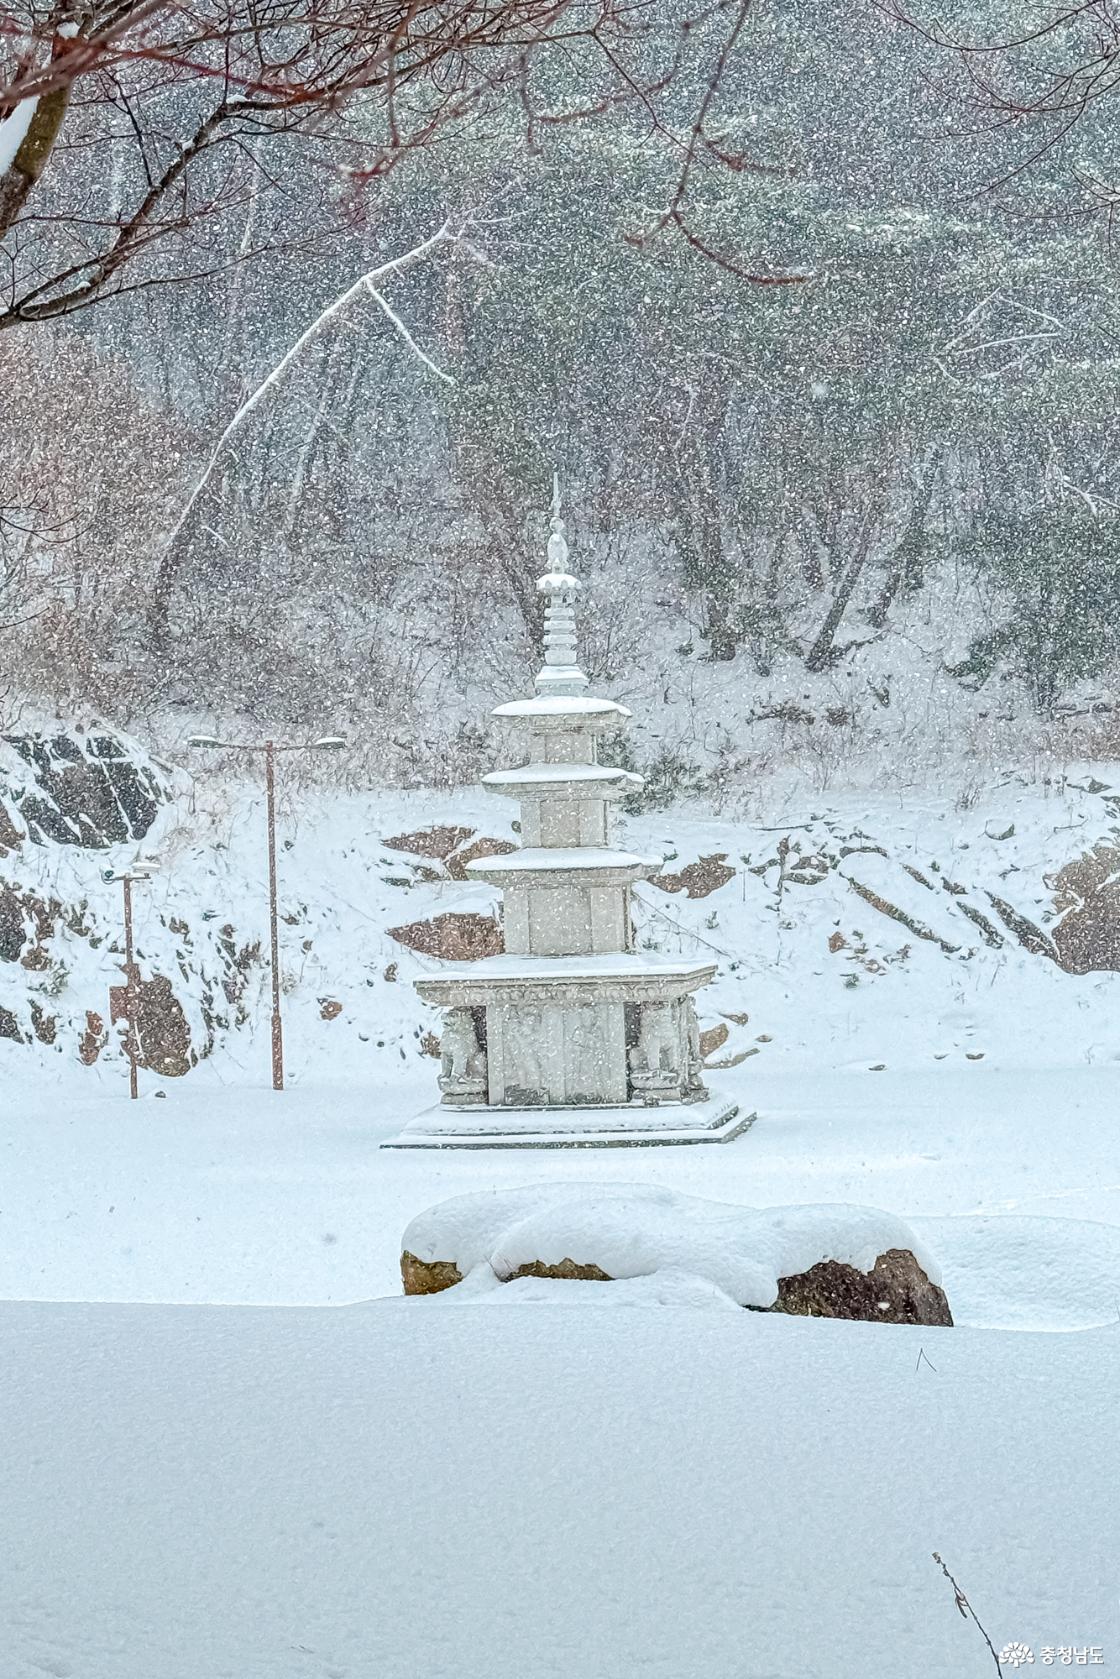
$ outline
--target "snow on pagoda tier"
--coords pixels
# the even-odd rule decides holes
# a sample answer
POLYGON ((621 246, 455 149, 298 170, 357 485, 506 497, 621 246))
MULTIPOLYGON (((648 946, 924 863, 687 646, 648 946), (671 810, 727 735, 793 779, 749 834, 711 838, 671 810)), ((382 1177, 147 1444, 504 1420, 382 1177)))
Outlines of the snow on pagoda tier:
POLYGON ((702 1078, 693 993, 713 977, 715 964, 657 960, 635 951, 630 892, 662 863, 612 844, 612 815, 618 800, 641 788, 641 777, 597 762, 599 738, 623 725, 630 715, 625 706, 584 693, 589 681, 577 664, 574 600, 580 585, 570 572, 558 500, 554 497, 548 571, 537 586, 546 597, 544 662, 533 697, 501 705, 491 714, 520 734, 525 762, 483 777, 486 790, 519 801, 521 849, 469 863, 469 875, 501 888, 505 953, 415 981, 420 996, 446 1010, 442 1039, 441 1108, 408 1126, 398 1145, 421 1146, 417 1129, 434 1141, 473 1129, 463 1110, 501 1111, 500 1127, 515 1135, 541 1129, 546 1119, 567 1138, 592 1130, 609 1140, 615 1133, 704 1131, 706 1139, 738 1110, 726 1103, 714 1114, 702 1078), (649 1112, 664 1106, 677 1111, 658 1123, 649 1112))

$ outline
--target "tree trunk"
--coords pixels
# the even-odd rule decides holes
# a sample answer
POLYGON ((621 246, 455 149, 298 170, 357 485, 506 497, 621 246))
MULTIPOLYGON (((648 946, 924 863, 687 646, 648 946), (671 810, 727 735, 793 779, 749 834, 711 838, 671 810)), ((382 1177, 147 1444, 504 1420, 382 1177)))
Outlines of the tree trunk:
POLYGON ((880 510, 879 501, 877 496, 875 503, 867 512, 851 559, 842 574, 832 601, 820 630, 805 659, 806 670, 815 673, 827 667, 830 661, 836 633, 864 569, 880 510))
POLYGON ((805 659, 805 666, 808 671, 816 673, 826 668, 830 660, 835 636, 864 567, 866 552, 857 552, 841 581, 818 634, 805 659))
POLYGON ((924 580, 924 558, 928 545, 927 521, 935 482, 940 465, 940 454, 935 454, 925 470, 912 506, 906 529, 893 555, 883 587, 868 615, 868 620, 874 629, 883 629, 890 609, 899 591, 914 593, 920 589, 924 580))
POLYGON ((26 133, 8 168, 0 177, 0 238, 9 232, 43 173, 58 138, 69 103, 69 83, 39 97, 26 133))

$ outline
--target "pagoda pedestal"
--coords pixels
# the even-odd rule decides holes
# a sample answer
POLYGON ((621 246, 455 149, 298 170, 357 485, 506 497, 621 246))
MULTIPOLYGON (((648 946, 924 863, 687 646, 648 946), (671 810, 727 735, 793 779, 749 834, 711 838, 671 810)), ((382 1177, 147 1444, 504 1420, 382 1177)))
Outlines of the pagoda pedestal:
POLYGON ((660 868, 660 862, 612 846, 612 814, 618 799, 641 787, 641 778, 598 762, 599 738, 623 725, 631 713, 614 702, 584 694, 589 682, 576 663, 574 601, 579 585, 567 568, 567 547, 555 499, 547 571, 537 586, 546 595, 545 660, 532 698, 499 706, 493 714, 522 734, 526 762, 482 778, 487 791, 519 801, 521 850, 469 863, 468 874, 501 888, 505 953, 415 981, 420 996, 445 1010, 439 1083, 442 1100, 383 1147, 576 1147, 726 1141, 744 1131, 754 1117, 740 1118, 735 1103, 713 1100, 703 1083, 694 995, 715 974, 715 963, 672 963, 634 951, 631 887, 660 868))

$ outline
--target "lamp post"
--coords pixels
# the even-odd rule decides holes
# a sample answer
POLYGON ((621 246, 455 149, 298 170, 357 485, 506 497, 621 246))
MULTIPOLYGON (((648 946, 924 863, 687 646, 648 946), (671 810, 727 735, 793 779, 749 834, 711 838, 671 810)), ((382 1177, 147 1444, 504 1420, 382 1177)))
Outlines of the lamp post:
POLYGON ((138 855, 124 870, 103 870, 103 877, 107 882, 120 881, 122 885, 125 944, 125 986, 110 988, 110 1023, 123 1018, 127 1021, 126 1047, 129 1063, 130 1099, 138 1099, 138 1074, 139 1052, 138 1029, 138 973, 134 955, 132 894, 132 883, 148 881, 159 870, 158 858, 138 855))
POLYGON ((344 737, 327 735, 306 743, 278 743, 271 740, 258 743, 231 742, 207 735, 195 735, 188 738, 188 744, 195 747, 264 755, 265 763, 270 929, 270 958, 272 989, 271 1046, 272 1086, 277 1091, 284 1089, 283 1047, 279 953, 275 805, 275 758, 278 753, 317 750, 337 750, 347 745, 344 737))

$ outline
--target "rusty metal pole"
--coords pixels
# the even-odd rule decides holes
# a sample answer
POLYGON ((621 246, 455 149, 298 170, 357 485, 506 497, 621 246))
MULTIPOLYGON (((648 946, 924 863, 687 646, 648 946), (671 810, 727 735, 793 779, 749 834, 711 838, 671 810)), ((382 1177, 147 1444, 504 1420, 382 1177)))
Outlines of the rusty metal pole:
POLYGON ((281 1016, 276 853, 274 743, 270 741, 265 744, 269 882, 272 995, 271 1044, 273 1089, 280 1091, 284 1087, 282 1025, 281 1016))
POLYGON ((134 958, 131 878, 127 873, 122 877, 126 962, 127 1009, 128 1016, 126 1042, 129 1061, 130 1099, 138 1099, 138 1059, 137 1016, 138 999, 134 958))

